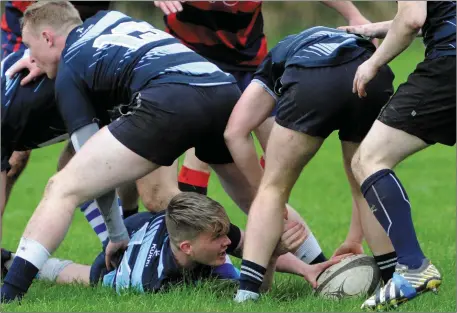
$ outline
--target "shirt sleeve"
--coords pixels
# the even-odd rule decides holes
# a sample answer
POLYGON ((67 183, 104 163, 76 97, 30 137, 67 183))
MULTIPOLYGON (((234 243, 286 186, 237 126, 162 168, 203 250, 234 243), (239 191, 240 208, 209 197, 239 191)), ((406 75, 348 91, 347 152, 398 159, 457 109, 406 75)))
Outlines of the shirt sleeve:
POLYGON ((95 122, 96 120, 96 114, 90 99, 88 89, 85 83, 70 66, 61 63, 59 69, 55 85, 56 100, 59 110, 66 125, 69 134, 82 127, 95 122))
POLYGON ((277 101, 277 96, 274 92, 274 85, 275 83, 273 75, 273 63, 272 56, 271 52, 269 52, 257 69, 255 73, 252 81, 260 85, 277 101))

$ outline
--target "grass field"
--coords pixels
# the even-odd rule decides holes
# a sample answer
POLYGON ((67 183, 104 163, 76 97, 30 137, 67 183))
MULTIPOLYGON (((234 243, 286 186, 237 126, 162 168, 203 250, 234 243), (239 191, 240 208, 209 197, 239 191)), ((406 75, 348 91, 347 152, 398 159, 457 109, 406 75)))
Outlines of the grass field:
MULTIPOLYGON (((0 307, 0 311, 86 311, 264 311, 359 311, 363 299, 355 299, 338 302, 324 301, 313 296, 311 288, 298 277, 276 273, 274 289, 258 302, 241 305, 234 304, 232 300, 234 288, 215 289, 208 282, 193 288, 180 286, 165 294, 143 295, 128 293, 119 296, 109 289, 74 286, 58 286, 40 282, 35 282, 21 304, 11 304, 0 307)), ((438 296, 427 294, 400 307, 400 311, 444 312, 456 310, 456 241, 455 148, 435 146, 405 161, 398 167, 397 172, 409 194, 412 204, 414 221, 419 239, 425 252, 439 268, 443 276, 443 285, 438 296)), ((303 172, 291 196, 291 203, 307 220, 328 257, 344 239, 349 225, 351 210, 351 200, 342 165, 339 143, 336 136, 332 136, 324 145, 316 157, 303 172)), ((40 199, 47 180, 55 171, 58 154, 64 146, 57 145, 34 152, 29 165, 15 187, 3 221, 3 247, 14 251, 27 222, 40 199)), ((81 213, 77 211, 71 228, 64 242, 55 254, 58 257, 70 259, 80 263, 90 264, 100 249, 100 243, 81 213)), ((396 77, 396 85, 405 80, 408 74, 423 57, 423 49, 420 42, 416 43, 392 64, 396 77)), ((214 174, 209 189, 209 195, 224 205, 233 221, 241 227, 245 226, 246 218, 223 191, 214 174)))

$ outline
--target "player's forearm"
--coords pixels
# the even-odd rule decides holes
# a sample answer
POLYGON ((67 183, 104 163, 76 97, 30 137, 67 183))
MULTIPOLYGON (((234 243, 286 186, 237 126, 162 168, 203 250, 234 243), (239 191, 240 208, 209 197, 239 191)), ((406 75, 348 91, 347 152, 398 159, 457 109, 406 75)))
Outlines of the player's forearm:
POLYGON ((364 237, 363 234, 363 230, 360 217, 359 209, 356 201, 354 200, 353 199, 353 204, 351 221, 349 230, 346 239, 347 242, 351 242, 362 243, 364 237))
POLYGON ((276 265, 276 271, 278 272, 298 275, 299 276, 303 276, 304 271, 308 265, 298 258, 293 254, 290 252, 280 256, 277 260, 276 265))
POLYGON ((263 171, 258 161, 258 157, 255 148, 254 142, 252 137, 248 133, 248 135, 243 136, 228 138, 226 142, 229 149, 231 153, 235 163, 242 173, 244 174, 250 185, 257 189, 260 183, 263 173, 263 171))
POLYGON ((371 58, 371 62, 378 68, 379 68, 388 63, 407 48, 412 42, 418 34, 426 17, 417 16, 416 14, 422 15, 421 12, 417 12, 414 10, 404 9, 399 11, 392 22, 389 30, 386 35, 385 39, 371 58))
MULTIPOLYGON (((117 201, 116 192, 113 190, 98 198, 96 200, 102 216, 106 225, 109 237, 112 242, 118 242, 129 239, 128 233, 123 221, 117 201)), ((96 123, 92 123, 77 130, 71 135, 71 140, 75 151, 79 151, 84 144, 88 141, 90 137, 98 131, 98 126, 96 123)))
POLYGON ((348 22, 364 18, 362 14, 360 12, 351 1, 321 1, 321 3, 335 10, 347 20, 348 22))

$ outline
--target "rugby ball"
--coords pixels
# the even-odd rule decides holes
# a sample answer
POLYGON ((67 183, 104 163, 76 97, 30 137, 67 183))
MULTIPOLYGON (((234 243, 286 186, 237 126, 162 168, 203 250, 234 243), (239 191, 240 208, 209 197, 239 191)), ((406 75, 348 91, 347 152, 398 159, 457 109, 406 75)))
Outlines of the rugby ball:
POLYGON ((317 280, 317 288, 314 290, 316 295, 329 299, 339 300, 345 298, 351 297, 368 296, 372 295, 381 283, 381 273, 373 257, 361 254, 359 255, 352 255, 343 259, 338 263, 333 265, 320 274, 317 280))

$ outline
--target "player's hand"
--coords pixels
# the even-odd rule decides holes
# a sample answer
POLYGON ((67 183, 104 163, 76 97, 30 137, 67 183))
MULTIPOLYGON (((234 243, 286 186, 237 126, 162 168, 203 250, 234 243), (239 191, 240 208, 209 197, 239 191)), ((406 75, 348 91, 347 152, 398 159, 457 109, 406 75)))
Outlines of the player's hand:
POLYGON ((366 86, 376 75, 379 69, 373 62, 369 59, 359 66, 357 70, 354 78, 352 92, 358 94, 359 98, 366 97, 367 95, 366 90, 366 86))
POLYGON ((24 69, 28 69, 29 73, 26 77, 21 80, 20 85, 23 86, 25 85, 44 74, 44 71, 37 67, 36 63, 32 62, 30 58, 31 57, 25 57, 14 64, 14 65, 4 74, 10 78, 16 74, 24 69))
POLYGON ((311 285, 313 289, 317 288, 317 279, 319 275, 329 267, 340 262, 343 259, 351 255, 352 254, 343 254, 345 255, 341 255, 334 257, 327 261, 313 265, 308 265, 306 270, 303 274, 304 279, 308 281, 311 285))
POLYGON ((340 247, 336 249, 332 257, 332 258, 338 256, 350 253, 353 254, 363 254, 364 252, 362 244, 357 242, 351 242, 345 241, 344 243, 340 245, 340 247))
POLYGON ((278 256, 289 252, 294 253, 303 243, 308 235, 308 234, 304 225, 298 222, 294 221, 286 221, 285 228, 280 241, 274 250, 273 255, 278 256))
POLYGON ((180 12, 184 9, 183 8, 181 4, 182 3, 186 1, 154 1, 154 5, 162 10, 165 15, 170 15, 168 14, 180 12))
POLYGON ((105 250, 105 264, 107 269, 110 270, 115 268, 119 265, 122 255, 125 251, 127 248, 129 240, 125 240, 118 242, 114 243, 110 240, 105 250))
MULTIPOLYGON (((365 25, 373 25, 372 22, 367 19, 361 15, 359 16, 354 18, 348 21, 349 25, 350 26, 345 26, 348 27, 357 28, 358 30, 358 27, 365 26, 364 28, 366 28, 370 29, 371 26, 366 27, 368 26, 365 25)), ((370 36, 358 33, 355 34, 357 34, 371 38, 372 38, 372 42, 377 48, 379 45, 379 40, 374 36, 370 36)), ((350 31, 345 30, 348 32, 350 31)), ((354 32, 349 32, 352 33, 354 32)))

